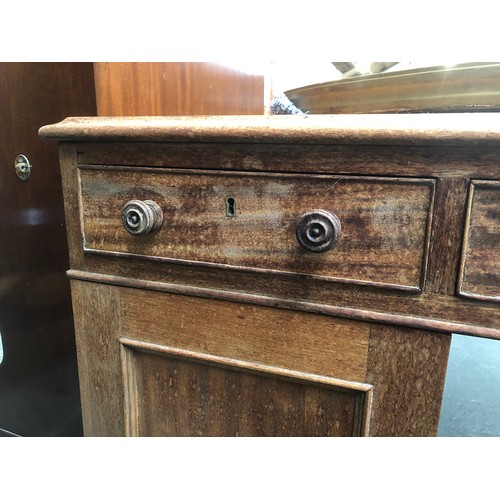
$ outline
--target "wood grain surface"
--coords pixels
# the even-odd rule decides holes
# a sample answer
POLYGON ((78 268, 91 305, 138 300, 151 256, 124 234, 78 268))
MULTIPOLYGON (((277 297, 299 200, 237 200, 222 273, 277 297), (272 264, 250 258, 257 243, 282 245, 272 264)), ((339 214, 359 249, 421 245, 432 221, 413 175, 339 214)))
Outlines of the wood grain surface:
POLYGON ((329 317, 320 314, 292 313, 273 308, 236 303, 73 281, 73 297, 78 320, 76 328, 86 435, 222 435, 348 435, 401 436, 434 435, 437 428, 450 336, 329 317))
POLYGON ((230 174, 223 172, 186 171, 159 169, 155 171, 116 169, 106 170, 83 169, 80 174, 81 182, 83 230, 86 251, 117 253, 209 264, 237 266, 270 272, 285 272, 417 291, 421 289, 424 279, 434 184, 432 180, 365 177, 260 175, 230 174), (340 218, 342 226, 339 243, 330 251, 318 255, 302 248, 295 236, 296 227, 303 214, 318 209, 330 211, 340 218), (138 237, 129 234, 121 224, 121 208, 132 199, 153 199, 163 210, 164 223, 158 232, 138 237), (235 216, 227 216, 226 201, 230 196, 235 202, 235 216))
POLYGON ((314 173, 425 177, 436 177, 442 179, 495 178, 499 175, 500 149, 491 144, 478 147, 456 146, 443 144, 425 145, 403 145, 383 144, 337 144, 333 136, 330 144, 279 144, 225 143, 223 148, 218 144, 211 143, 127 142, 120 140, 100 143, 93 140, 76 143, 78 165, 110 165, 222 170, 237 171, 314 173))
POLYGON ((500 240, 500 182, 490 181, 473 181, 470 188, 468 209, 467 213, 459 289, 464 296, 500 302, 500 262, 499 258, 500 240))
POLYGON ((266 437, 287 436, 363 436, 368 428, 366 419, 371 410, 371 386, 281 369, 195 353, 120 338, 123 349, 125 384, 128 397, 126 401, 127 436, 262 436, 266 437))
POLYGON ((286 311, 276 308, 121 288, 121 317, 120 342, 125 348, 122 352, 125 391, 127 395, 125 407, 129 435, 208 435, 213 436, 360 435, 367 432, 371 398, 365 393, 371 388, 363 384, 367 366, 370 327, 367 323, 336 320, 320 315, 286 311))
POLYGON ((282 367, 288 369, 349 380, 361 380, 365 377, 368 352, 369 324, 365 322, 353 322, 343 319, 333 321, 326 316, 234 302, 125 288, 121 291, 122 319, 121 335, 127 338, 137 338, 146 342, 159 343, 178 348, 235 359, 245 359, 252 362, 282 367))
POLYGON ((81 282, 73 281, 71 283, 78 365, 84 434, 88 436, 119 436, 124 434, 124 424, 123 387, 120 360, 120 346, 115 337, 120 333, 120 288, 94 284, 90 286, 81 282))
POLYGON ((368 434, 375 436, 419 436, 436 434, 451 332, 500 339, 500 310, 495 302, 459 295, 460 254, 467 227, 473 228, 465 241, 471 284, 483 271, 473 253, 487 251, 488 269, 497 270, 496 215, 500 135, 499 116, 485 115, 424 116, 316 117, 278 120, 252 117, 174 118, 75 119, 41 130, 43 137, 61 139, 62 172, 69 232, 71 269, 80 342, 88 433, 213 435, 368 434), (334 272, 346 265, 346 275, 325 274, 334 264, 304 267, 288 245, 292 216, 315 202, 338 213, 345 228, 338 247, 342 255, 334 272), (164 210, 165 227, 141 240, 127 235, 121 225, 120 210, 129 197, 156 200, 164 210), (373 285, 381 274, 404 289, 367 286, 366 275, 373 285), (235 198, 236 217, 225 214, 226 197, 235 198), (417 282, 420 289, 411 294, 403 287, 417 282), (103 415, 93 415, 99 405, 107 405, 103 415), (468 197, 470 178, 477 197, 468 197), (264 238, 256 237, 256 227, 264 227, 264 238), (382 213, 390 218, 373 222, 382 213), (280 245, 267 245, 275 237, 280 245))
POLYGON ((0 298, 0 329, 3 347, 3 360, 0 365, 0 428, 15 434, 27 437, 80 436, 82 432, 78 379, 69 283, 65 275, 69 265, 60 170, 57 144, 40 141, 37 132, 41 126, 68 116, 96 114, 96 106, 92 63, 81 62, 6 62, 3 58, 0 64, 0 196, 3 205, 0 214, 0 298), (19 154, 25 155, 32 166, 30 177, 23 182, 18 178, 13 167, 19 154))
POLYGON ((442 335, 427 331, 400 328, 381 324, 374 324, 371 330, 368 366, 366 381, 374 384, 372 419, 370 423, 370 436, 425 436, 437 434, 441 404, 451 339, 451 335, 442 335))
POLYGON ((443 145, 432 145, 401 146, 302 144, 243 144, 185 143, 95 142, 61 143, 62 173, 67 202, 67 222, 69 230, 72 276, 85 280, 94 279, 99 281, 160 290, 187 290, 189 294, 223 295, 253 302, 279 303, 286 308, 311 310, 320 309, 326 313, 354 318, 388 322, 394 324, 500 339, 500 310, 488 302, 459 299, 456 295, 460 252, 464 232, 469 178, 494 178, 499 175, 500 153, 492 144, 454 147, 443 145), (412 177, 418 174, 437 179, 426 278, 421 294, 382 293, 381 289, 328 282, 292 279, 285 276, 243 272, 237 269, 199 268, 167 262, 147 262, 140 258, 122 259, 84 253, 80 222, 79 200, 80 184, 77 165, 112 164, 147 167, 174 167, 197 170, 202 165, 204 169, 219 170, 223 167, 229 172, 276 172, 339 175, 365 174, 412 177))
POLYGON ((100 257, 101 265, 106 274, 72 270, 67 273, 70 278, 81 281, 94 282, 172 293, 188 296, 197 296, 309 312, 318 312, 322 314, 365 321, 372 321, 412 328, 420 328, 438 332, 463 334, 496 339, 500 339, 499 327, 500 313, 497 307, 484 301, 465 301, 458 297, 432 293, 410 294, 399 291, 384 292, 377 288, 301 279, 278 279, 265 275, 258 277, 250 273, 239 272, 231 276, 228 268, 219 273, 208 273, 208 268, 202 271, 193 266, 178 266, 162 269, 157 263, 153 266, 161 270, 156 275, 151 269, 151 265, 140 266, 132 265, 113 266, 106 265, 107 257, 100 257), (149 280, 128 277, 133 275, 140 276, 149 275, 149 280), (108 273, 119 270, 125 276, 117 276, 108 273))
POLYGON ((249 74, 227 65, 207 62, 94 62, 98 115, 103 116, 172 115, 209 115, 213 114, 224 115, 262 115, 264 111, 264 75, 249 74))
POLYGON ((500 139, 500 116, 495 113, 475 114, 435 114, 430 118, 428 114, 332 115, 230 116, 162 116, 92 117, 69 117, 62 122, 42 127, 39 133, 42 138, 56 140, 96 140, 100 141, 107 140, 182 142, 194 142, 314 144, 383 144, 392 146, 405 145, 495 145, 500 139))

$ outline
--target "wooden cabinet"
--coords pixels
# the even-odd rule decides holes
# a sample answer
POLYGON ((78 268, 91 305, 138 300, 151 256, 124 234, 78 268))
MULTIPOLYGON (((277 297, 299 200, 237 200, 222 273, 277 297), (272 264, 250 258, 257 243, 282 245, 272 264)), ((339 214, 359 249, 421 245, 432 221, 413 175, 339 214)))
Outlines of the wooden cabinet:
POLYGON ((500 119, 491 114, 474 115, 417 115, 142 118, 75 118, 41 128, 41 137, 59 141, 70 252, 70 268, 85 434, 90 435, 216 436, 408 436, 436 434, 451 333, 500 338, 500 316, 495 297, 498 256, 497 240, 500 119), (468 293, 475 286, 478 296, 468 293))
POLYGON ((37 131, 45 123, 61 120, 69 115, 96 115, 93 63, 33 62, 0 62, 0 197, 2 209, 0 213, 0 347, 0 434, 30 436, 82 436, 78 378, 69 283, 64 275, 69 265, 57 144, 40 141, 37 131), (32 166, 29 177, 22 181, 16 174, 15 166, 18 155, 23 155, 32 166))
POLYGON ((223 64, 203 62, 94 62, 98 116, 131 116, 196 115, 255 115, 262 114, 264 110, 264 75, 247 73, 223 64))

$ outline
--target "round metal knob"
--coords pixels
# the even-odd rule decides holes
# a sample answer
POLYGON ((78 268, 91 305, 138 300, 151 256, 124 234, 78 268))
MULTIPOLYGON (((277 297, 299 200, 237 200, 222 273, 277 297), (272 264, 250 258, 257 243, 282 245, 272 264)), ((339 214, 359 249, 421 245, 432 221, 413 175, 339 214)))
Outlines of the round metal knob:
POLYGON ((158 204, 151 200, 139 201, 141 200, 132 200, 124 205, 121 215, 122 222, 126 230, 133 235, 144 235, 159 229, 163 221, 163 213, 158 204))
POLYGON ((334 214, 325 210, 314 210, 303 214, 297 225, 296 234, 299 243, 307 250, 313 252, 325 252, 332 248, 338 241, 341 229, 341 224, 339 218, 334 214))

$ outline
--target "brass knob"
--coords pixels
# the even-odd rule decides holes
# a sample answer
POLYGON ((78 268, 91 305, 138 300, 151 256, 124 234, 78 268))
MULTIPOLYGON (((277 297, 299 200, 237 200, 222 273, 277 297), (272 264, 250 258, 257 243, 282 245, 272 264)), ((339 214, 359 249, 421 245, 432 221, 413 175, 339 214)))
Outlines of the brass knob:
POLYGON ((141 200, 131 200, 123 206, 121 216, 122 222, 126 230, 133 235, 144 235, 155 231, 159 229, 163 221, 163 213, 158 204, 151 200, 139 201, 141 200))
POLYGON ((302 247, 311 252, 324 252, 329 250, 337 244, 340 235, 341 225, 339 218, 334 214, 325 210, 319 209, 303 214, 297 225, 296 232, 297 238, 302 247))

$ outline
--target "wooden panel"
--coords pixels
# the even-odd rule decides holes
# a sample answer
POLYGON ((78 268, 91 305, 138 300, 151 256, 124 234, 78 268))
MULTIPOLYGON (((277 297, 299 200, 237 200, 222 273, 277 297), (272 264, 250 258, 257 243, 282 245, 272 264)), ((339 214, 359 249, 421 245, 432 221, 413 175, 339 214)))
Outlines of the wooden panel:
POLYGON ((82 169, 81 177, 85 251, 108 252, 220 265, 228 265, 269 271, 284 272, 393 288, 420 290, 424 278, 428 240, 427 234, 432 206, 434 182, 430 180, 332 176, 321 176, 251 175, 196 171, 127 169, 100 170, 82 169), (297 241, 295 234, 297 224, 303 214, 319 208, 333 212, 341 219, 342 227, 339 243, 330 251, 318 254, 303 249, 297 241), (164 224, 158 232, 139 237, 130 235, 122 226, 120 215, 122 207, 131 199, 153 199, 164 210, 164 224), (227 217, 226 200, 229 196, 235 200, 236 217, 227 217))
POLYGON ((117 338, 120 334, 120 288, 96 284, 91 285, 76 281, 71 281, 71 288, 75 321, 75 328, 84 432, 86 436, 121 436, 124 432, 123 393, 120 360, 120 348, 117 338))
POLYGON ((99 116, 203 115, 264 114, 264 76, 248 74, 220 64, 205 62, 138 62, 116 63, 100 62, 94 63, 98 111, 99 116))
POLYGON ((460 178, 441 178, 437 181, 433 217, 433 225, 426 286, 426 291, 451 296, 455 295, 457 280, 457 270, 460 260, 460 253, 465 213, 464 208, 466 204, 468 183, 467 174, 460 178))
POLYGON ((310 373, 349 380, 361 380, 365 378, 370 324, 365 322, 354 322, 338 318, 334 320, 326 316, 261 306, 141 290, 121 288, 121 332, 124 337, 227 358, 236 359, 310 373))
POLYGON ((500 252, 500 181, 471 181, 463 247, 462 264, 460 272, 459 294, 465 296, 485 300, 500 301, 500 262, 499 258, 500 252))
POLYGON ((127 396, 126 409, 128 424, 128 435, 154 436, 360 436, 366 428, 365 419, 369 413, 371 386, 364 384, 350 384, 334 379, 284 370, 211 356, 202 356, 192 353, 122 339, 123 351, 124 381, 127 396))
POLYGON ((77 144, 79 164, 162 167, 169 165, 178 168, 196 169, 202 165, 206 169, 219 169, 236 170, 243 168, 247 171, 268 172, 284 172, 334 174, 366 174, 384 176, 438 177, 462 182, 464 178, 493 178, 497 175, 500 162, 500 151, 494 146, 476 148, 466 147, 400 146, 380 147, 376 145, 319 145, 305 144, 301 145, 287 144, 225 144, 197 143, 190 144, 157 142, 140 143, 116 141, 103 143, 87 142, 77 144))
POLYGON ((368 366, 366 382, 374 384, 372 417, 370 423, 370 436, 435 436, 437 433, 449 351, 452 335, 437 334, 433 332, 403 328, 380 324, 374 324, 371 330, 368 366))

